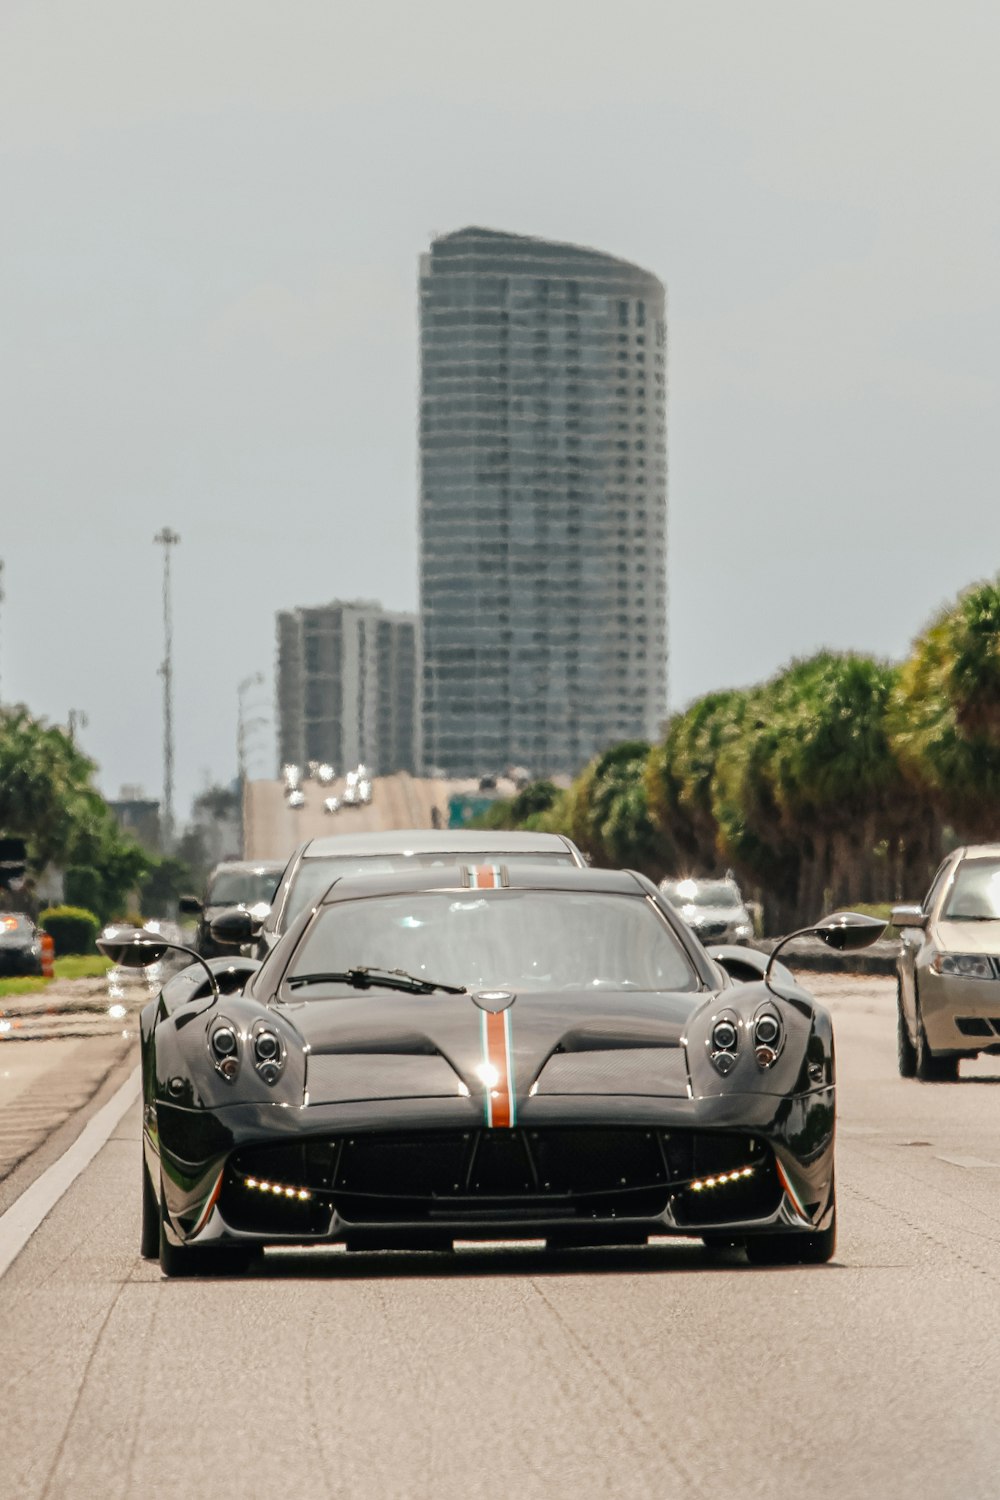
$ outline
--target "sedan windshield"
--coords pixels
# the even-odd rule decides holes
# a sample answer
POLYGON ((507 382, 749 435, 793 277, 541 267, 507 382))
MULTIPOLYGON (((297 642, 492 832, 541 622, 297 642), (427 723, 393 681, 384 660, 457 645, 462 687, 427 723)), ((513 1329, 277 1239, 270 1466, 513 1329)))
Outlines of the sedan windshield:
POLYGON ((705 881, 683 880, 663 884, 660 889, 673 906, 680 908, 688 905, 704 908, 740 908, 742 904, 739 890, 728 881, 705 881))
POLYGON ((219 871, 209 882, 206 904, 211 906, 243 904, 249 906, 262 902, 269 904, 273 898, 280 875, 280 870, 231 870, 219 871))
POLYGON ((504 865, 510 870, 520 870, 533 864, 572 867, 574 862, 570 854, 562 851, 550 852, 488 853, 464 852, 406 853, 402 851, 389 854, 303 858, 290 887, 282 917, 282 929, 286 931, 296 916, 323 897, 335 880, 347 876, 373 875, 422 868, 454 869, 460 866, 487 864, 504 865))
POLYGON ((985 920, 1000 919, 1000 861, 989 859, 972 859, 961 861, 942 916, 949 920, 985 920))
POLYGON ((304 976, 341 974, 361 967, 397 970, 432 982, 475 989, 506 988, 520 991, 601 990, 689 991, 698 988, 698 978, 689 959, 663 916, 644 898, 594 892, 503 890, 495 892, 422 892, 335 903, 323 908, 305 937, 285 981, 297 998, 357 992, 337 979, 304 987, 304 976))

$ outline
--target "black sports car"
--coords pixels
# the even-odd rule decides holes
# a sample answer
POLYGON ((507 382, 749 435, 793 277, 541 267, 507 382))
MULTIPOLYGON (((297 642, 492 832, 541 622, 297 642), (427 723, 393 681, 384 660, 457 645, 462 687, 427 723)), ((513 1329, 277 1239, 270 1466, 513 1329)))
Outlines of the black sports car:
MULTIPOLYGON (((833 1037, 829 1015, 781 968, 750 949, 705 951, 649 881, 634 873, 536 867, 514 876, 494 867, 338 880, 316 908, 303 914, 260 967, 249 958, 190 967, 172 979, 142 1014, 144 1129, 142 1251, 169 1274, 243 1268, 262 1245, 346 1242, 347 1248, 450 1247, 455 1239, 545 1239, 549 1245, 635 1244, 663 1234, 699 1237, 711 1244, 744 1244, 751 1261, 826 1261, 835 1246, 833 1037)), ((817 926, 838 946, 859 946, 883 925, 843 913, 817 926)), ((141 933, 115 945, 114 956, 129 963, 156 960, 164 944, 141 933)))
POLYGON ((182 895, 178 903, 181 914, 197 916, 198 920, 194 946, 202 957, 223 957, 228 950, 213 939, 211 928, 214 918, 224 911, 237 906, 258 910, 262 917, 268 910, 285 867, 281 861, 225 861, 215 866, 209 874, 202 899, 191 895, 182 895))

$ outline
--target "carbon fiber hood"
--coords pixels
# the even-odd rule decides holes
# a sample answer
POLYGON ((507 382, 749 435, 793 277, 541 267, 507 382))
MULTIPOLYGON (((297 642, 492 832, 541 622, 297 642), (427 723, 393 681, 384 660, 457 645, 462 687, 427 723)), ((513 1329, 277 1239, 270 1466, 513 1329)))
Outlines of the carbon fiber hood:
POLYGON ((487 1017, 470 996, 418 996, 369 992, 348 998, 299 1001, 278 1007, 307 1043, 307 1090, 310 1103, 369 1098, 434 1097, 482 1094, 496 1071, 508 1075, 512 1097, 523 1099, 534 1093, 685 1093, 688 1083, 681 1038, 691 1013, 707 1001, 706 993, 668 994, 581 990, 555 994, 521 993, 501 1016, 487 1017), (503 1057, 490 1063, 498 1047, 503 1057))

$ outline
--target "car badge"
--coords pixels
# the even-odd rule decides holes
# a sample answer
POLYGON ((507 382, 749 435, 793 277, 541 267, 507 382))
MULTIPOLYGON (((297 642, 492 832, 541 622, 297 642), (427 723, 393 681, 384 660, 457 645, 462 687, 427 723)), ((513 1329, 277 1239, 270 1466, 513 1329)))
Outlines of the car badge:
POLYGON ((473 993, 471 997, 475 1004, 481 1009, 492 1014, 500 1013, 507 1009, 516 999, 516 995, 512 992, 504 990, 484 990, 473 993))

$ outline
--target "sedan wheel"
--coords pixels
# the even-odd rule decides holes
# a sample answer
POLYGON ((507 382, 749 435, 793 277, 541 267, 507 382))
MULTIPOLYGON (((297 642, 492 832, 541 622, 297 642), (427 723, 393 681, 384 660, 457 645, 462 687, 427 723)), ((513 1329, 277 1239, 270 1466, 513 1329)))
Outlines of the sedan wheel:
POLYGON ((910 1040, 903 1007, 900 983, 897 979, 897 1054, 899 1075, 904 1078, 912 1078, 916 1075, 917 1065, 917 1052, 910 1040))
POLYGON ((917 1012, 917 1042, 915 1056, 915 1075, 921 1082, 955 1082, 958 1078, 959 1059, 955 1056, 935 1055, 929 1047, 918 1007, 917 1012))

